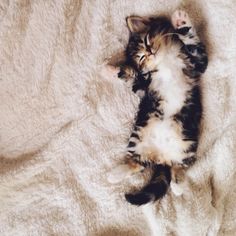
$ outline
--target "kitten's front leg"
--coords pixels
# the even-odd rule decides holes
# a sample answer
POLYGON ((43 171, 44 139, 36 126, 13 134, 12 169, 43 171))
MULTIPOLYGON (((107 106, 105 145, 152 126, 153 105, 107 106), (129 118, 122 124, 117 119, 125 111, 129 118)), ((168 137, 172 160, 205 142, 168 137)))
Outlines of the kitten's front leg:
POLYGON ((136 72, 132 67, 125 64, 123 65, 122 66, 121 64, 120 69, 118 73, 118 77, 123 80, 127 82, 130 81, 134 81, 134 80, 136 76, 136 72))
POLYGON ((102 76, 104 77, 117 79, 118 78, 125 81, 130 89, 131 87, 134 93, 135 93, 141 98, 144 96, 145 92, 143 87, 138 83, 136 83, 140 81, 134 76, 137 76, 133 68, 128 66, 123 66, 119 67, 113 66, 108 64, 102 67, 101 72, 102 76))
POLYGON ((150 81, 149 77, 147 78, 140 73, 137 72, 134 68, 130 66, 125 64, 120 66, 120 70, 118 74, 118 77, 123 80, 129 84, 129 87, 132 87, 132 91, 136 94, 141 98, 145 95, 145 92, 150 83, 150 81))
POLYGON ((173 14, 171 18, 172 24, 174 28, 175 28, 179 38, 183 43, 184 45, 182 48, 183 53, 189 58, 189 61, 186 69, 184 72, 191 77, 198 77, 205 71, 207 67, 208 61, 206 50, 204 45, 200 40, 192 23, 188 15, 185 11, 180 10, 176 10, 173 14))
POLYGON ((104 65, 101 67, 101 71, 100 71, 102 76, 110 79, 111 78, 117 79, 117 75, 119 70, 118 67, 113 66, 109 65, 104 65))

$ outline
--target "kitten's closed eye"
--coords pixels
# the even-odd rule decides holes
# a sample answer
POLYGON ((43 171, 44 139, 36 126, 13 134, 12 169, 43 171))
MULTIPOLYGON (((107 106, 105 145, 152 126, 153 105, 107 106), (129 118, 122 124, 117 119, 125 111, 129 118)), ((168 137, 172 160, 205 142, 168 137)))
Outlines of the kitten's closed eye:
POLYGON ((142 55, 139 59, 139 64, 143 64, 141 63, 146 59, 146 55, 142 55))

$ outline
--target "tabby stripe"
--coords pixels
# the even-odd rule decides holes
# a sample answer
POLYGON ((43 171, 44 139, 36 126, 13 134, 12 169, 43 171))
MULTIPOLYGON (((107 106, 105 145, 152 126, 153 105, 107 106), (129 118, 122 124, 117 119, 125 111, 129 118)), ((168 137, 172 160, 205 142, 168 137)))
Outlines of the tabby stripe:
POLYGON ((136 143, 131 141, 130 141, 128 145, 128 149, 130 147, 135 147, 136 145, 136 143))
POLYGON ((130 137, 139 139, 139 135, 135 133, 132 133, 130 137))

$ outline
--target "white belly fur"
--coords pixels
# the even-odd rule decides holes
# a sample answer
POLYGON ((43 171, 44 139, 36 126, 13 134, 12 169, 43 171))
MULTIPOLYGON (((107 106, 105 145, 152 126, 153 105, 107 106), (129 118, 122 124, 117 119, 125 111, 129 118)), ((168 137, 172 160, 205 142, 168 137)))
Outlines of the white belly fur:
POLYGON ((168 57, 168 55, 159 63, 158 67, 158 71, 152 81, 150 88, 153 90, 157 91, 164 100, 162 106, 164 113, 164 119, 160 120, 153 118, 149 120, 148 127, 143 128, 143 136, 140 148, 140 152, 147 154, 151 152, 152 155, 156 155, 155 160, 156 158, 163 162, 168 162, 172 161, 177 162, 181 161, 183 157, 183 151, 185 150, 187 143, 182 140, 182 135, 181 128, 174 122, 172 117, 183 107, 187 92, 190 88, 190 84, 186 82, 186 78, 183 74, 182 69, 184 66, 183 61, 175 56, 171 53, 168 57))
POLYGON ((158 72, 153 76, 152 81, 150 85, 150 89, 158 92, 163 100, 163 107, 165 118, 171 116, 177 113, 182 107, 186 98, 186 94, 190 87, 189 82, 188 84, 187 79, 183 73, 182 70, 185 66, 182 60, 175 55, 171 54, 167 54, 159 64, 158 67, 158 72))
POLYGON ((151 155, 154 160, 162 162, 169 163, 172 161, 176 162, 180 162, 183 157, 183 151, 185 150, 187 143, 182 140, 182 136, 181 131, 175 122, 171 121, 171 119, 160 120, 153 118, 149 120, 148 126, 143 129, 142 134, 142 141, 139 145, 138 152, 143 153, 149 158, 151 157, 147 155, 151 155))

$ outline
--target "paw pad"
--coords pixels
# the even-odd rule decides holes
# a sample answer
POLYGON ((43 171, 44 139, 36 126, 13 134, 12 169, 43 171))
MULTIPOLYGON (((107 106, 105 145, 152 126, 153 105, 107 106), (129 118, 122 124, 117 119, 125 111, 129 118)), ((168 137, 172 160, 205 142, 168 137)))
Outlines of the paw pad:
POLYGON ((172 25, 173 25, 175 29, 179 29, 185 27, 191 27, 192 24, 191 23, 190 19, 188 15, 185 11, 181 10, 176 10, 173 14, 171 18, 172 25))

